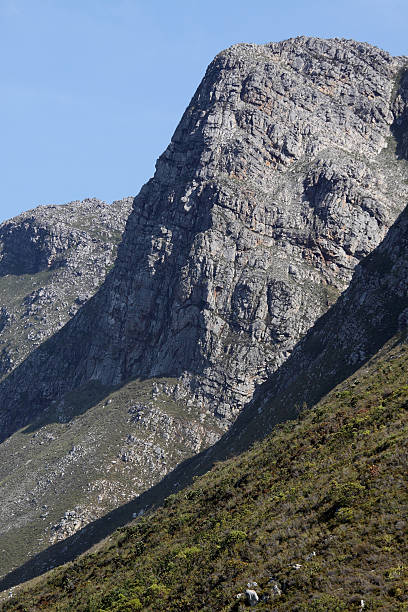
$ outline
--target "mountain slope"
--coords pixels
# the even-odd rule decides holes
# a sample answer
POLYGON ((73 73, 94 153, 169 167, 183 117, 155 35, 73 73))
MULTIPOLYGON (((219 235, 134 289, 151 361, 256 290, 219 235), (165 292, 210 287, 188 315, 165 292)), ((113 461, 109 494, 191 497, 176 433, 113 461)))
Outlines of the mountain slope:
MULTIPOLYGON (((297 342, 348 285, 355 265, 380 242, 408 199, 407 169, 404 154, 408 92, 404 58, 394 58, 379 49, 353 41, 300 38, 268 45, 238 45, 221 53, 210 65, 169 146, 157 163, 156 173, 135 200, 115 266, 100 289, 61 331, 40 346, 0 384, 0 419, 4 464, 3 508, 12 508, 18 521, 7 512, 3 522, 0 549, 14 539, 24 543, 30 529, 38 539, 13 549, 13 558, 2 559, 1 574, 47 548, 51 541, 77 530, 81 547, 95 526, 85 524, 157 482, 179 461, 204 448, 229 427, 245 404, 251 399, 255 386, 270 378, 286 359, 297 342), (20 470, 28 460, 33 467, 29 478, 21 483, 20 470), (113 465, 101 492, 91 487, 113 465), (171 438, 177 435, 178 447, 173 453, 171 438), (71 496, 71 482, 82 483, 71 496), (9 459, 14 455, 20 458, 15 466, 9 459), (142 444, 147 430, 150 445, 142 444), (93 453, 95 435, 100 442, 93 453)), ((222 458, 239 442, 240 423, 251 419, 258 406, 251 402, 226 443, 191 461, 159 486, 157 496, 209 466, 218 452, 222 458)), ((153 492, 135 503, 138 512, 155 500, 153 492)), ((78 549, 62 550, 56 547, 56 563, 78 549)), ((263 431, 254 418, 252 440, 263 431)), ((126 509, 120 521, 128 520, 134 510, 126 509)), ((284 406, 279 420, 291 414, 284 406)))
POLYGON ((94 198, 57 206, 51 205, 38 207, 0 224, 0 378, 5 376, 25 359, 30 352, 61 328, 98 289, 115 260, 117 248, 130 212, 133 198, 126 198, 108 205, 94 198))
POLYGON ((163 508, 114 534, 100 550, 50 574, 47 579, 26 592, 18 591, 13 599, 4 605, 4 610, 139 610, 239 610, 245 608, 247 583, 256 581, 255 590, 260 598, 258 610, 327 611, 358 610, 363 599, 368 610, 404 610, 408 599, 406 558, 408 553, 407 523, 408 505, 406 474, 408 427, 406 370, 408 365, 408 345, 399 337, 384 347, 373 359, 298 420, 276 427, 269 437, 244 454, 219 464, 189 488, 167 498, 163 508))
MULTIPOLYGON (((126 523, 130 517, 162 503, 165 498, 211 468, 214 463, 243 451, 252 443, 272 431, 270 438, 261 448, 270 450, 263 464, 263 477, 258 482, 257 451, 251 452, 242 460, 251 471, 251 477, 244 478, 245 487, 258 487, 267 496, 266 474, 273 462, 271 478, 277 488, 291 491, 291 503, 300 504, 298 513, 293 513, 294 505, 280 505, 287 497, 273 496, 273 504, 279 504, 273 516, 282 530, 279 514, 286 511, 285 521, 297 523, 299 516, 312 514, 316 529, 321 528, 316 508, 307 505, 297 480, 300 473, 302 484, 324 499, 338 470, 340 488, 352 481, 356 497, 343 507, 355 509, 359 522, 352 527, 368 548, 382 536, 376 512, 385 506, 390 509, 389 520, 397 523, 406 513, 406 494, 401 486, 407 447, 406 413, 407 308, 408 304, 408 214, 405 210, 379 247, 356 269, 352 283, 339 300, 298 345, 290 358, 259 391, 252 404, 246 408, 229 431, 213 447, 183 463, 157 485, 133 501, 83 529, 66 543, 69 548, 54 547, 2 581, 2 587, 11 586, 43 571, 50 562, 59 563, 85 550, 118 525, 126 523), (300 422, 275 429, 277 422, 297 415, 304 400, 311 406, 339 383, 341 384, 310 411, 304 409, 300 422), (358 482, 365 486, 362 476, 365 469, 376 477, 381 474, 367 507, 358 482), (371 530, 365 534, 361 529, 371 520, 371 530), (309 454, 317 459, 317 464, 306 461, 309 454), (367 511, 362 522, 361 503, 367 511), (378 468, 376 453, 381 461, 378 468)), ((212 486, 213 472, 203 481, 214 497, 214 511, 226 512, 222 503, 241 494, 234 487, 222 485, 218 494, 219 479, 212 486), (225 501, 223 490, 229 491, 225 501)), ((260 492, 248 513, 236 503, 237 525, 257 523, 257 505, 265 502, 260 492)), ((196 513, 179 526, 200 534, 204 531, 201 522, 208 511, 199 505, 201 497, 197 496, 196 513)), ((400 549, 386 545, 385 550, 390 564, 399 559, 400 549)), ((400 539, 398 528, 391 527, 392 538, 405 546, 406 528, 400 539)), ((325 512, 329 510, 329 498, 321 503, 330 526, 337 526, 325 512)), ((223 474, 228 474, 228 466, 241 463, 239 457, 223 468, 223 474)), ((159 513, 153 532, 158 530, 164 515, 159 513)), ((390 565, 395 579, 399 571, 397 565, 390 565)), ((351 519, 353 514, 344 509, 344 518, 351 519)), ((146 565, 146 577, 153 575, 146 565)), ((378 607, 385 596, 381 591, 378 607)), ((149 557, 140 562, 152 563, 149 557)), ((342 550, 346 550, 346 542, 342 542, 342 550)), ((194 585, 195 593, 202 587, 194 585)), ((84 562, 92 566, 93 559, 84 562)), ((201 487, 197 480, 193 487, 201 487)), ((354 572, 352 564, 347 571, 354 572)))
MULTIPOLYGON (((136 380, 116 388, 107 388, 95 383, 77 390, 42 415, 42 421, 17 432, 0 446, 0 482, 1 492, 0 519, 0 576, 19 566, 39 551, 59 542, 81 530, 84 526, 138 495, 159 481, 181 461, 214 443, 222 433, 216 426, 183 404, 172 401, 164 391, 176 383, 171 379, 151 379, 146 381, 136 380)), ((50 558, 45 567, 55 563, 50 558)))

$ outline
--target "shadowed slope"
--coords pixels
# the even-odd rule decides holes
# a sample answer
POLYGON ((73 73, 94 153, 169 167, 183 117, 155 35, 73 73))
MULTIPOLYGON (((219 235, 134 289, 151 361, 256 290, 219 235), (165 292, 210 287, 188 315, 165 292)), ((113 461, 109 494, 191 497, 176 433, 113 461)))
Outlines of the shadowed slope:
MULTIPOLYGON (((408 554, 406 476, 408 429, 407 344, 396 337, 368 363, 297 420, 276 427, 268 438, 240 456, 218 464, 189 488, 167 498, 164 507, 116 533, 95 552, 49 574, 47 579, 24 591, 16 591, 14 599, 4 605, 4 610, 100 610, 126 612, 140 609, 153 611, 246 610, 244 591, 252 580, 260 600, 257 609, 314 612, 359 610, 363 599, 368 610, 403 610, 408 598, 407 569, 403 562, 408 554)), ((118 510, 106 519, 118 520, 118 510)), ((121 513, 134 509, 129 504, 121 513)), ((74 537, 67 544, 76 544, 74 537)))

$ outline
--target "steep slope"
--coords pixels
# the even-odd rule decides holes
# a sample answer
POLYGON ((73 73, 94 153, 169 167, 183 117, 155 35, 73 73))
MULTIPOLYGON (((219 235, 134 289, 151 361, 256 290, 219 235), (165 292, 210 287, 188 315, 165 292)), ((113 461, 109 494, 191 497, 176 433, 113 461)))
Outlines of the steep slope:
MULTIPOLYGON (((258 384, 276 372, 300 338, 349 283, 354 266, 380 242, 408 199, 407 168, 403 158, 408 91, 403 70, 406 60, 354 41, 300 38, 268 45, 237 45, 219 55, 209 67, 166 152, 159 159, 155 175, 136 197, 114 268, 99 291, 64 328, 36 350, 0 384, 0 418, 2 439, 9 438, 2 457, 21 456, 18 466, 5 465, 4 507, 11 508, 17 489, 19 522, 4 517, 0 548, 14 537, 22 543, 30 529, 41 540, 16 549, 16 557, 2 561, 2 573, 49 545, 51 528, 73 517, 67 534, 157 481, 181 459, 206 446, 229 427, 258 384), (127 484, 117 496, 123 465, 102 490, 88 501, 93 480, 101 480, 108 465, 127 453, 128 436, 136 438, 128 477, 138 485, 127 484), (72 446, 84 448, 90 459, 96 434, 100 442, 87 475, 83 462, 70 460, 72 446), (68 457, 69 482, 81 481, 74 498, 53 466, 68 457), (154 445, 142 445, 146 416, 156 411, 154 445), (110 392, 127 395, 126 384, 132 384, 131 399, 118 402, 117 423, 109 408, 110 392), (18 472, 27 460, 34 464, 30 477, 22 487, 18 472), (25 501, 33 482, 38 483, 31 513, 25 501), (137 433, 128 411, 141 404, 137 433), (177 436, 180 452, 172 453, 171 436, 177 436), (162 396, 155 402, 153 384, 158 384, 162 396), (44 462, 44 443, 50 444, 50 454, 44 462), (87 427, 95 414, 98 430, 87 427), (172 410, 178 414, 168 429, 172 410), (39 435, 27 445, 31 433, 39 435)), ((200 465, 191 460, 187 471, 170 480, 171 486, 187 481, 200 465)), ((202 464, 202 469, 213 460, 212 450, 202 464)), ((252 404, 242 418, 249 418, 252 404)))
POLYGON ((108 270, 113 266, 118 245, 131 209, 133 198, 127 198, 108 205, 96 199, 92 199, 56 206, 41 206, 0 224, 0 379, 6 375, 24 360, 31 351, 61 328, 98 289, 105 278, 108 270))
MULTIPOLYGON (((321 318, 298 345, 288 360, 259 390, 252 403, 243 411, 230 430, 213 447, 183 463, 161 482, 138 498, 83 529, 63 545, 53 547, 1 581, 3 589, 43 572, 50 565, 70 559, 110 533, 113 527, 125 524, 130 518, 162 503, 170 494, 191 483, 194 478, 210 469, 214 463, 247 449, 249 445, 271 431, 269 440, 246 456, 220 468, 223 476, 220 480, 210 472, 202 482, 196 480, 193 489, 202 493, 180 493, 183 510, 170 532, 177 537, 173 544, 158 526, 167 522, 166 510, 144 523, 158 539, 141 559, 141 583, 125 583, 116 594, 119 603, 121 596, 141 595, 145 605, 157 605, 155 587, 149 588, 165 575, 164 600, 167 604, 180 597, 178 571, 185 571, 184 561, 178 561, 178 548, 171 560, 179 568, 172 573, 173 564, 161 570, 151 558, 158 558, 167 546, 177 546, 188 537, 206 540, 204 535, 236 528, 247 534, 241 543, 246 554, 236 566, 241 588, 243 575, 257 579, 256 564, 266 564, 265 557, 251 556, 252 546, 244 545, 260 519, 261 530, 282 532, 284 524, 293 525, 294 541, 304 541, 317 548, 317 540, 308 540, 309 530, 317 539, 321 531, 337 529, 341 542, 338 553, 341 564, 333 559, 330 568, 317 567, 318 575, 303 589, 297 582, 293 602, 304 601, 316 590, 325 593, 332 589, 332 573, 336 584, 343 580, 344 574, 360 576, 364 589, 343 585, 338 600, 322 599, 317 609, 346 609, 354 590, 368 598, 367 593, 378 590, 370 581, 366 561, 362 573, 353 561, 352 545, 359 539, 363 542, 361 550, 371 551, 368 560, 373 566, 378 559, 384 567, 377 584, 381 589, 372 601, 375 609, 387 609, 386 604, 405 595, 403 557, 406 544, 406 525, 400 522, 406 514, 406 491, 402 486, 406 461, 407 440, 406 397, 408 278, 408 212, 404 211, 379 247, 358 266, 350 286, 328 313, 321 318), (311 406, 331 390, 312 411, 303 410, 299 423, 276 429, 276 423, 297 415, 305 401, 311 406), (228 465, 245 465, 251 477, 234 474, 234 486, 229 486, 228 465), (233 523, 229 526, 215 519, 204 526, 203 521, 219 512, 233 523), (333 495, 348 492, 347 503, 335 502, 333 495), (270 514, 256 515, 270 497, 270 514), (208 488, 213 505, 200 505, 208 488), (395 545, 383 544, 384 533, 395 545), (309 489, 311 501, 306 501, 304 487, 309 489), (372 475, 374 480, 373 488, 366 482, 372 475)), ((207 580, 188 584, 180 578, 180 583, 196 597, 212 597, 208 590, 220 591, 208 573, 230 562, 224 556, 221 561, 193 555, 194 562, 207 580)), ((96 571, 92 557, 76 565, 75 576, 79 586, 81 572, 96 571)), ((123 566, 124 575, 129 570, 125 552, 122 562, 116 555, 115 570, 123 566)), ((230 584, 221 587, 220 601, 231 596, 230 584)), ((331 551, 330 538, 321 538, 319 545, 322 555, 325 546, 331 551)), ((263 541, 266 556, 275 550, 272 537, 268 546, 263 541)), ((293 550, 288 562, 302 562, 297 551, 293 550)), ((226 556, 235 551, 233 539, 226 548, 226 556)), ((108 551, 100 564, 105 567, 110 564, 108 551)), ((131 563, 135 561, 133 552, 128 552, 131 563)), ((58 598, 66 597, 57 587, 58 598)), ((106 588, 113 584, 107 575, 106 588)), ((115 594, 105 601, 113 603, 115 594)), ((136 529, 136 540, 142 534, 136 529)))
POLYGON ((167 498, 163 508, 116 532, 99 550, 49 574, 46 580, 14 594, 3 610, 54 610, 155 611, 242 610, 248 608, 246 589, 254 589, 260 599, 256 609, 318 612, 362 610, 361 601, 368 610, 405 611, 408 600, 407 535, 408 497, 407 493, 408 389, 407 383, 408 351, 405 332, 404 337, 394 337, 374 358, 299 419, 275 428, 268 438, 240 456, 217 465, 187 489, 167 498))
POLYGON ((58 339, 46 346, 0 390, 13 414, 13 425, 3 416, 3 431, 26 421, 25 406, 28 399, 34 410, 40 410, 45 401, 91 379, 112 385, 134 376, 183 376, 182 386, 203 409, 208 408, 229 423, 251 395, 255 386, 285 360, 294 344, 349 282, 354 265, 380 242, 408 197, 403 166, 397 163, 389 145, 395 127, 406 106, 406 89, 397 89, 404 61, 368 45, 350 41, 301 38, 268 45, 237 45, 220 54, 209 67, 166 152, 159 159, 155 176, 137 196, 115 268, 100 292, 58 339), (37 371, 36 386, 23 382, 30 378, 30 368, 37 371), (78 336, 90 339, 78 346, 78 336), (17 380, 21 395, 14 394, 17 380), (62 349, 56 358, 56 346, 62 349))

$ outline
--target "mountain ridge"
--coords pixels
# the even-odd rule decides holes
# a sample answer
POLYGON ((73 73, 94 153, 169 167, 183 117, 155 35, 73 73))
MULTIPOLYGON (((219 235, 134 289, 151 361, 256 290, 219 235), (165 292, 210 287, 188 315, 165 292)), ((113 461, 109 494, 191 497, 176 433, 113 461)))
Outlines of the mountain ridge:
MULTIPOLYGON (((218 387, 216 413, 220 419, 230 420, 238 410, 233 407, 237 401, 239 406, 251 397, 254 383, 245 382, 247 378, 259 382, 259 362, 266 361, 268 372, 287 357, 293 343, 291 334, 296 333, 297 338, 327 306, 328 295, 317 288, 316 295, 306 287, 309 282, 322 283, 318 275, 314 281, 315 271, 309 269, 304 257, 310 258, 312 265, 317 267, 328 285, 335 292, 344 289, 350 277, 352 268, 358 258, 353 257, 353 252, 360 257, 368 253, 385 233, 385 225, 390 226, 386 216, 395 218, 393 208, 400 206, 399 199, 406 196, 406 190, 398 193, 398 200, 386 201, 386 194, 381 193, 382 189, 374 189, 377 200, 370 192, 375 184, 373 174, 368 167, 351 159, 341 160, 336 142, 336 162, 331 162, 326 150, 323 165, 311 170, 305 175, 301 173, 300 179, 306 181, 305 200, 310 193, 312 217, 310 221, 301 216, 309 211, 300 198, 301 207, 300 213, 292 210, 289 228, 295 224, 295 228, 285 233, 280 216, 290 213, 274 203, 268 213, 262 212, 263 202, 260 211, 266 221, 268 215, 276 227, 272 236, 268 238, 268 229, 260 238, 271 246, 256 249, 257 233, 246 227, 244 223, 263 223, 262 217, 258 220, 250 210, 253 195, 246 191, 247 180, 242 181, 231 165, 237 163, 240 154, 245 160, 245 153, 238 139, 236 146, 237 150, 232 157, 229 151, 230 144, 221 144, 230 132, 224 114, 231 116, 230 102, 221 100, 227 110, 222 112, 215 129, 211 126, 212 117, 210 112, 198 133, 187 134, 199 113, 195 107, 202 97, 206 106, 210 97, 236 95, 233 83, 228 82, 228 90, 222 81, 215 80, 220 70, 225 72, 225 79, 232 79, 236 70, 241 78, 241 64, 244 60, 241 47, 227 50, 214 60, 174 135, 170 146, 157 162, 156 179, 151 179, 136 198, 136 207, 130 217, 124 243, 119 251, 119 257, 112 280, 108 279, 98 297, 99 303, 91 302, 101 313, 100 333, 94 328, 89 350, 82 358, 74 350, 70 356, 66 348, 62 363, 57 363, 61 373, 66 363, 79 363, 74 369, 73 364, 63 377, 70 385, 81 384, 94 377, 105 384, 115 383, 135 375, 184 375, 180 384, 205 408, 218 387), (244 207, 243 226, 240 215, 223 207, 222 201, 234 199, 231 187, 236 188, 237 178, 239 190, 243 188, 243 202, 236 198, 235 208, 244 207), (172 316, 165 329, 173 329, 168 340, 161 336, 164 313, 163 306, 153 301, 159 296, 168 295, 166 299, 172 316), (272 255, 275 249, 276 268, 272 273, 270 292, 258 294, 257 284, 268 284, 268 272, 265 257, 272 255), (234 176, 229 178, 227 193, 223 193, 222 182, 214 193, 215 186, 211 186, 211 173, 220 171, 234 176), (220 253, 230 253, 237 268, 236 279, 231 278, 231 261, 219 259, 218 268, 212 260, 212 249, 220 258, 220 253), (354 225, 351 238, 341 234, 332 234, 341 222, 354 225), (183 147, 183 136, 186 132, 188 137, 189 146, 186 159, 180 164, 178 147, 183 147), (285 301, 293 313, 290 321, 286 322, 279 309, 280 303, 285 301), (223 410, 219 392, 236 397, 230 407, 223 410), (261 272, 258 281, 246 254, 247 249, 255 251, 252 258, 261 272), (225 372, 225 360, 235 382, 224 381, 225 374, 217 374, 217 362, 225 372), (289 274, 279 263, 279 258, 286 257, 289 252, 293 274, 289 274), (275 352, 263 356, 262 352, 270 333, 275 352), (250 376, 242 373, 243 366, 248 371, 250 357, 242 355, 244 351, 248 354, 254 353, 254 363, 250 376), (213 216, 214 230, 205 231, 209 222, 209 206, 214 208, 213 216), (303 238, 297 227, 299 223, 304 226, 310 223, 311 227, 303 238), (354 205, 361 201, 361 217, 356 225, 353 217, 360 210, 354 205), (347 177, 348 173, 354 174, 353 180, 362 183, 357 190, 347 177), (191 232, 194 242, 183 251, 183 245, 191 232), (225 289, 232 282, 232 289, 223 297, 216 288, 225 289), (162 214, 162 221, 149 225, 149 215, 153 218, 162 214), (209 180, 209 184, 193 187, 194 180, 209 180), (197 177, 186 187, 182 181, 188 179, 189 173, 197 177), (174 284, 174 276, 181 273, 176 288, 168 286, 170 281, 174 284), (210 269, 217 272, 220 280, 208 278, 210 269), (346 208, 350 207, 350 212, 337 204, 346 197, 346 208), (291 234, 295 231, 295 241, 300 241, 300 248, 294 246, 291 234), (243 251, 234 254, 235 246, 241 242, 243 251), (300 294, 296 292, 296 287, 301 281, 304 285, 300 294), (276 327, 265 324, 269 317, 270 321, 277 320, 276 327), (245 304, 249 300, 254 302, 249 312, 245 304), (226 214, 232 215, 227 224, 222 216, 226 214), (179 195, 167 190, 170 183, 179 195), (183 352, 177 355, 177 346, 183 345, 183 352), (205 383, 206 369, 208 370, 208 391, 205 383), (370 245, 362 232, 363 228, 370 239, 370 245), (304 239, 306 246, 310 241, 310 247, 305 249, 301 244, 304 239), (275 293, 279 303, 276 309, 274 302, 275 293), (198 140, 196 156, 191 158, 198 140), (320 222, 319 232, 312 226, 320 222), (304 305, 307 291, 309 306, 304 305), (209 157, 213 146, 215 150, 213 158, 209 157), (173 340, 180 333, 180 343, 173 340), (220 307, 214 302, 214 298, 220 300, 220 307), (230 323, 228 317, 232 306, 232 315, 230 323), (142 367, 136 366, 141 357, 142 367), (338 189, 338 200, 333 196, 338 189), (221 206, 213 205, 220 199, 221 206), (294 257, 300 251, 300 260, 294 257), (116 302, 120 294, 122 303, 116 302), (288 280, 295 280, 295 287, 288 280), (288 341, 285 340, 285 334, 289 334, 288 341), (300 269, 295 270, 297 261, 300 269), (174 251, 174 243, 179 250, 174 251), (227 318, 227 326, 222 322, 227 318), (335 264, 338 258, 341 265, 335 264), (104 299, 108 303, 103 306, 104 299)), ((326 63, 333 62, 336 68, 347 66, 345 59, 350 59, 350 71, 358 69, 352 64, 357 60, 352 51, 362 48, 363 60, 358 67, 364 78, 363 86, 377 92, 379 100, 369 100, 363 110, 355 101, 356 95, 351 88, 344 112, 348 104, 355 104, 357 108, 344 119, 341 132, 354 129, 347 137, 350 141, 358 141, 359 154, 382 150, 390 134, 389 127, 392 122, 391 110, 386 108, 377 89, 384 88, 383 78, 392 65, 396 79, 402 61, 393 59, 387 54, 365 45, 360 46, 356 43, 341 43, 346 46, 340 59, 335 60, 336 47, 333 43, 312 39, 296 40, 299 47, 292 50, 292 63, 290 75, 297 74, 295 67, 298 61, 303 61, 303 68, 313 84, 312 95, 317 96, 318 87, 312 81, 319 78, 314 76, 316 61, 313 54, 326 48, 326 63), (375 70, 370 73, 367 61, 374 54, 376 63, 375 70), (380 133, 385 126, 386 133, 380 133), (368 120, 371 127, 368 133, 368 120)), ((298 187, 294 188, 291 176, 274 171, 272 166, 283 167, 301 155, 315 156, 319 148, 326 147, 328 131, 334 130, 338 139, 340 131, 328 126, 325 132, 315 125, 316 120, 306 109, 305 130, 313 135, 306 138, 300 134, 298 139, 305 139, 298 152, 289 152, 287 141, 290 135, 276 135, 276 125, 272 124, 273 132, 268 136, 270 165, 250 163, 251 172, 259 182, 258 189, 268 176, 271 182, 268 189, 280 189, 279 180, 289 180, 285 188, 280 192, 289 206, 288 197, 292 197, 295 203, 298 197, 298 187), (312 132, 320 129, 320 137, 312 132), (274 146, 282 149, 275 152, 274 146)), ((269 50, 271 54, 270 67, 274 75, 274 60, 281 62, 287 61, 288 51, 292 43, 275 43, 270 47, 251 47, 248 62, 250 71, 255 59, 269 50)), ((239 97, 245 97, 244 108, 249 107, 254 117, 258 117, 257 101, 248 96, 258 95, 248 90, 251 81, 247 79, 239 97)), ((54 363, 53 356, 45 368, 43 389, 39 393, 52 396, 52 383, 46 383, 47 371, 54 379, 58 376, 54 363)), ((327 102, 331 100, 330 92, 320 92, 322 99, 315 103, 319 113, 327 113, 327 102), (324 104, 324 110, 320 110, 319 103, 324 104)), ((90 334, 89 322, 85 319, 87 310, 83 309, 81 317, 77 318, 76 325, 83 325, 84 334, 90 334)), ((299 95, 296 90, 296 81, 289 81, 285 86, 293 88, 295 101, 289 100, 292 106, 298 101, 299 95)), ((400 96, 399 113, 404 114, 406 92, 404 88, 400 96)), ((395 82, 387 83, 389 102, 394 96, 395 82)), ((274 92, 271 101, 281 111, 279 94, 274 92)), ((404 183, 392 176, 393 185, 403 189, 404 183)), ((260 111, 263 122, 267 120, 269 111, 264 109, 260 111)), ((239 121, 246 121, 246 115, 237 110, 239 121)), ((320 71, 320 77, 324 81, 324 71, 328 69, 325 63, 320 71)), ((249 150, 258 146, 249 136, 249 150)), ((93 307, 89 306, 89 318, 94 323, 93 307)), ((73 343, 69 336, 63 342, 68 346, 73 343)), ((241 138, 241 128, 237 128, 237 139, 241 138)), ((66 382, 61 389, 56 389, 56 394, 61 394, 66 382)), ((281 79, 289 78, 284 70, 281 79)), ((36 369, 40 371, 42 366, 36 363, 36 369)), ((31 402, 35 405, 35 398, 31 396, 31 402)), ((277 78, 276 88, 281 87, 277 78)), ((258 91, 255 84, 253 92, 258 91)), ((374 95, 366 92, 364 96, 374 95)), ((300 89, 306 95, 307 90, 300 89)), ((390 189, 389 183, 384 189, 390 189)), ((243 103, 237 101, 238 107, 243 103)), ((395 174, 401 171, 396 168, 395 174)))
POLYGON ((22 363, 29 353, 64 325, 97 290, 106 276, 107 270, 114 265, 117 246, 120 241, 133 198, 126 198, 108 205, 92 197, 81 202, 77 201, 62 205, 39 206, 0 224, 0 292, 1 298, 0 331, 0 380, 22 363))

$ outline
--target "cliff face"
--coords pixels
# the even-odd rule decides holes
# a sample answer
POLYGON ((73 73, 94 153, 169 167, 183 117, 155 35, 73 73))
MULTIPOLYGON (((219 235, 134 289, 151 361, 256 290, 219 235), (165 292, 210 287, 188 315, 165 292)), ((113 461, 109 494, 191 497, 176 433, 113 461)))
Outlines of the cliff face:
MULTIPOLYGON (((288 360, 262 385, 258 388, 253 398, 218 445, 209 450, 205 462, 209 462, 242 450, 271 431, 277 423, 297 416, 301 410, 313 406, 345 378, 350 377, 351 385, 355 379, 351 376, 358 370, 363 371, 367 362, 379 352, 385 354, 407 340, 408 330, 408 210, 407 207, 394 224, 381 244, 357 266, 350 285, 330 310, 321 317, 297 345, 288 360)), ((368 367, 375 371, 376 363, 374 359, 368 367)), ((384 388, 384 398, 388 391, 384 388)), ((386 375, 387 369, 381 371, 386 375)))
MULTIPOLYGON (((58 507, 45 520, 60 524, 65 511, 81 505, 79 516, 87 516, 86 500, 93 480, 102 478, 108 464, 128 456, 133 484, 124 493, 129 497, 150 486, 184 458, 209 444, 232 423, 257 386, 271 377, 287 358, 298 341, 349 284, 354 267, 378 245, 408 200, 407 167, 403 159, 408 93, 403 69, 405 62, 371 46, 352 41, 300 38, 267 45, 236 45, 215 58, 186 111, 169 146, 157 163, 156 173, 135 199, 116 263, 99 290, 62 329, 31 353, 0 385, 0 420, 2 440, 11 435, 4 450, 6 459, 13 448, 20 449, 22 467, 26 444, 23 432, 51 434, 48 458, 33 468, 32 478, 45 483, 37 497, 47 506, 53 487, 55 457, 69 456, 72 446, 86 448, 95 468, 86 472, 81 461, 70 462, 70 479, 83 478, 75 500, 62 485, 58 489, 58 507), (128 397, 124 390, 129 380, 155 378, 164 393, 156 400, 151 379, 147 400, 140 401, 139 380, 128 397), (116 413, 105 410, 112 393, 125 393, 116 413), (150 421, 156 437, 148 447, 142 443, 150 421), (137 428, 127 412, 141 403, 137 428), (90 454, 97 438, 100 444, 94 458, 90 454), (177 449, 172 448, 171 435, 177 438, 177 449)), ((109 489, 112 476, 91 508, 98 515, 125 499, 109 489)), ((7 495, 11 503, 18 493, 22 529, 30 529, 30 520, 24 505, 31 483, 7 495)), ((20 486, 17 467, 12 480, 20 486)), ((121 471, 115 482, 126 481, 121 471)))
POLYGON ((266 394, 264 402, 269 403, 272 394, 273 402, 268 412, 273 421, 279 401, 277 397, 282 390, 290 400, 292 394, 307 405, 311 405, 338 382, 339 378, 346 376, 362 365, 389 339, 398 334, 404 339, 407 333, 408 321, 408 262, 407 258, 408 240, 408 213, 405 209, 380 246, 358 265, 348 290, 340 298, 333 309, 318 322, 296 349, 277 377, 269 382, 266 388, 272 390, 266 394), (298 372, 302 373, 302 385, 299 384, 298 372), (293 392, 290 388, 295 381, 293 392), (302 395, 298 393, 303 386, 302 395))
MULTIPOLYGON (((28 396, 39 411, 44 401, 93 378, 110 385, 135 376, 180 376, 179 392, 229 424, 252 394, 255 386, 273 372, 287 357, 295 343, 347 285, 355 264, 378 244, 408 198, 403 166, 396 161, 393 134, 406 106, 406 91, 398 86, 404 61, 365 44, 350 41, 301 38, 267 45, 236 45, 215 58, 185 113, 166 152, 158 159, 156 174, 137 196, 115 268, 100 292, 49 347, 45 346, 27 367, 35 368, 39 380, 28 396), (54 352, 60 342, 60 357, 54 352)), ((1 392, 21 415, 22 400, 4 388, 1 392)))
POLYGON ((109 205, 95 199, 91 199, 58 206, 42 206, 18 216, 0 225, 0 378, 6 375, 24 360, 31 351, 60 329, 98 289, 115 260, 118 246, 130 211, 133 198, 127 198, 109 205))
POLYGON ((183 118, 168 149, 158 161, 156 175, 137 198, 109 292, 105 318, 87 357, 87 376, 116 381, 133 375, 184 374, 183 386, 195 400, 230 422, 257 384, 281 364, 297 340, 348 284, 354 265, 377 245, 407 199, 406 185, 401 181, 400 168, 388 161, 396 80, 402 63, 369 46, 350 42, 303 39, 264 46, 238 45, 215 58, 183 118), (107 353, 102 349, 109 320, 113 350, 107 353))

